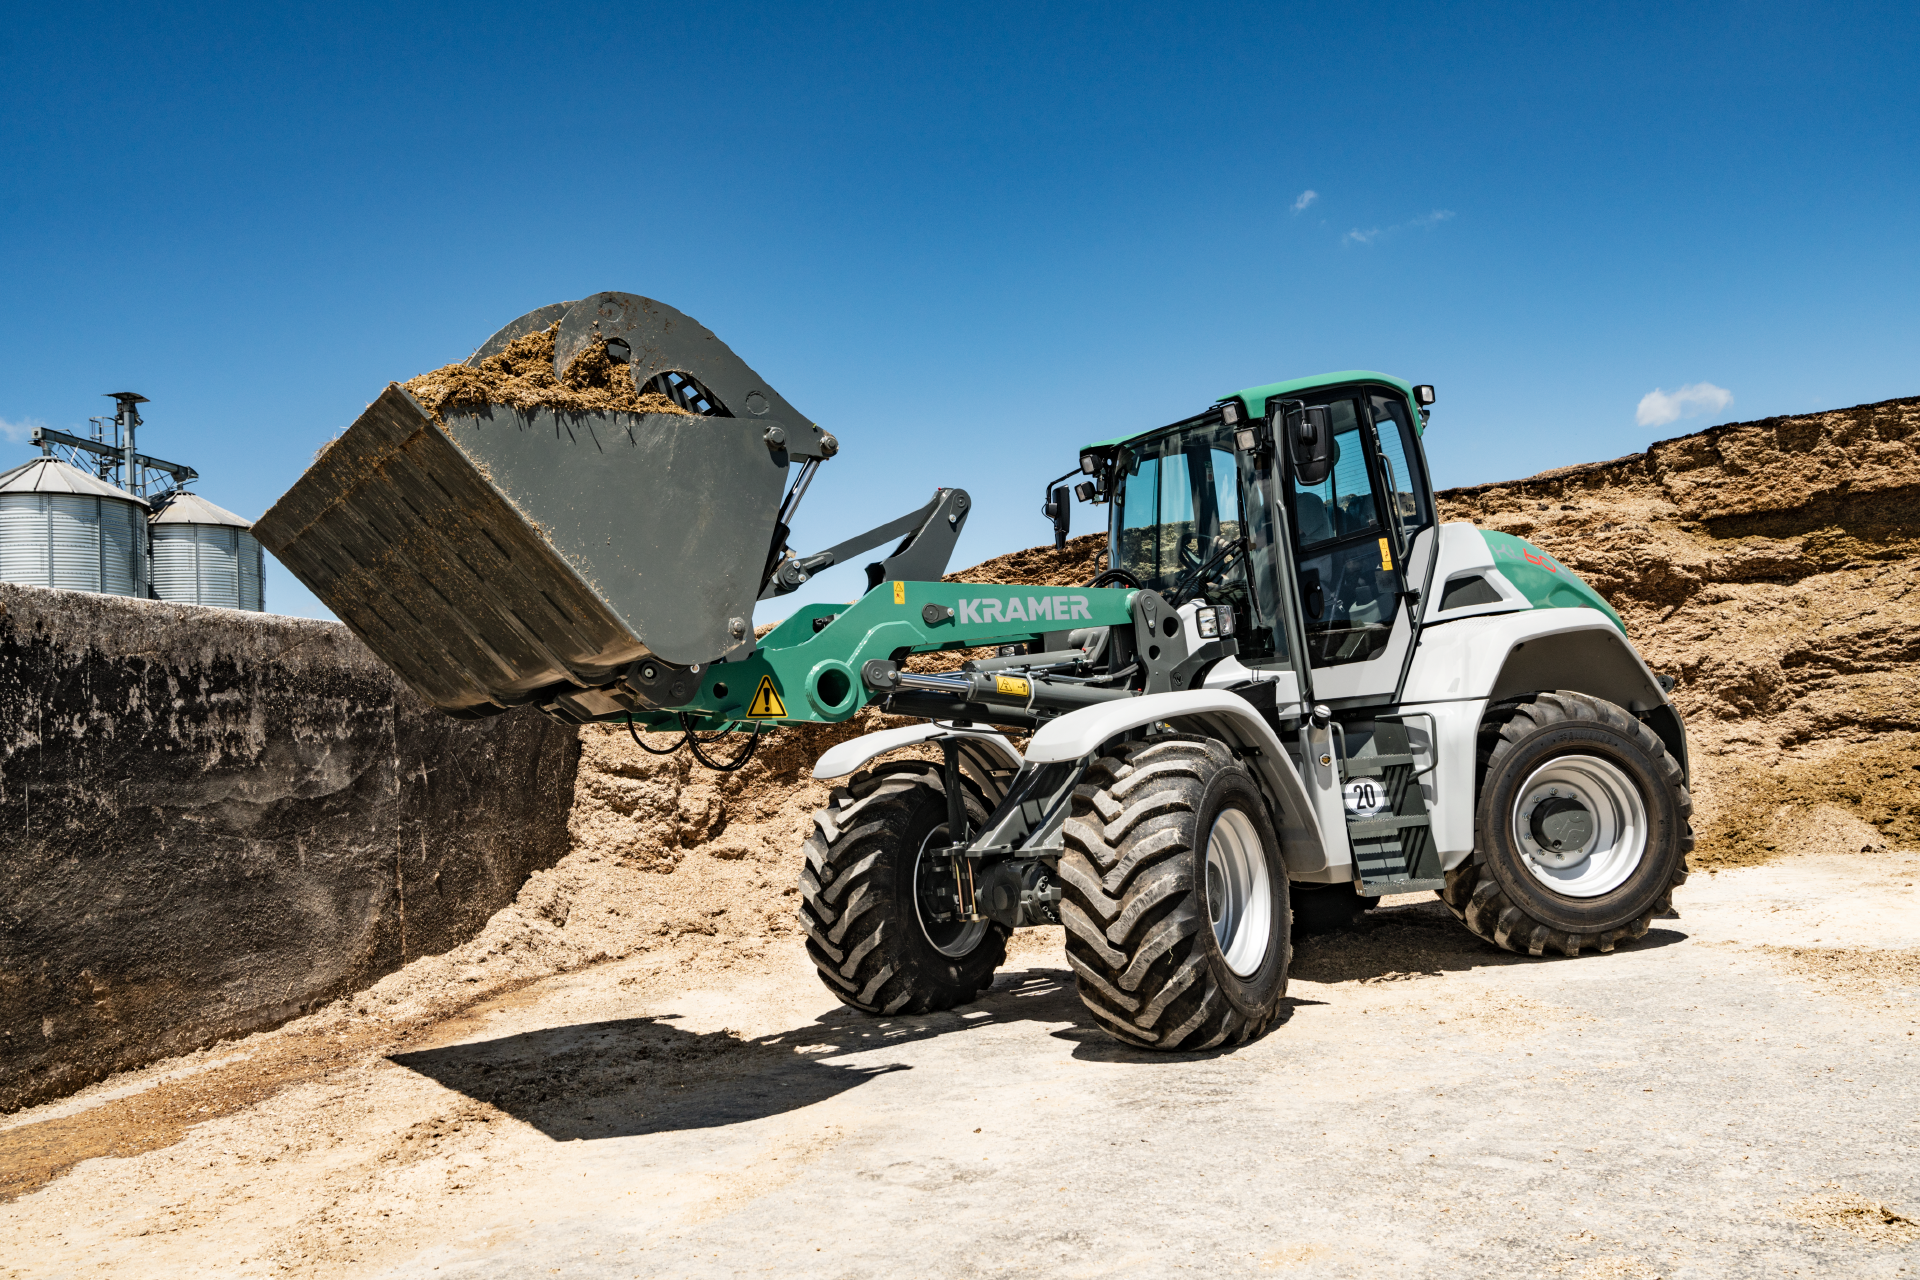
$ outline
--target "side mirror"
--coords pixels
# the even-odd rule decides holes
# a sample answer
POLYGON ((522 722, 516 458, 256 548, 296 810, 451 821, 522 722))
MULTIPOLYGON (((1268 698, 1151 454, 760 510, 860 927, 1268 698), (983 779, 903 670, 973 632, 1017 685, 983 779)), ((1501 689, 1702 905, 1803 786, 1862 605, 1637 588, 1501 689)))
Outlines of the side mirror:
POLYGON ((1061 486, 1051 490, 1051 499, 1043 505, 1042 514, 1052 521, 1055 550, 1064 549, 1070 529, 1071 507, 1068 488, 1061 486))
POLYGON ((1334 464, 1329 411, 1325 406, 1304 407, 1293 401, 1283 402, 1277 412, 1284 414, 1284 432, 1297 483, 1307 487, 1323 482, 1334 464))

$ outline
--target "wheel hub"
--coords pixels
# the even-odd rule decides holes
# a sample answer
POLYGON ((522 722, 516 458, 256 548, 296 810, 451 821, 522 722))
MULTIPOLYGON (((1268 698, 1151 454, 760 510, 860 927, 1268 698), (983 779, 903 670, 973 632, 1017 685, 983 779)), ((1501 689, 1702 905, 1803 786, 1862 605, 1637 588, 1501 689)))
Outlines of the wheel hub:
POLYGON ((1570 795, 1560 795, 1557 788, 1550 788, 1548 796, 1534 807, 1528 818, 1529 826, 1543 862, 1553 866, 1570 866, 1584 857, 1595 830, 1593 814, 1577 799, 1570 795))
POLYGON ((1268 953, 1273 926, 1272 886, 1262 843, 1250 817, 1236 808, 1222 809, 1208 837, 1205 873, 1207 905, 1213 931, 1229 970, 1244 978, 1256 972, 1268 953))
POLYGON ((1650 830, 1645 800, 1630 778, 1612 762, 1594 756, 1570 755, 1553 758, 1535 770, 1519 790, 1511 821, 1514 839, 1535 878, 1551 889, 1571 897, 1597 897, 1616 888, 1629 877, 1645 855, 1650 830))
POLYGON ((966 957, 978 947, 988 928, 985 920, 963 920, 958 917, 959 896, 956 875, 969 875, 971 869, 946 854, 948 828, 943 823, 933 828, 923 840, 915 856, 913 888, 917 921, 926 939, 941 954, 956 958, 966 957))

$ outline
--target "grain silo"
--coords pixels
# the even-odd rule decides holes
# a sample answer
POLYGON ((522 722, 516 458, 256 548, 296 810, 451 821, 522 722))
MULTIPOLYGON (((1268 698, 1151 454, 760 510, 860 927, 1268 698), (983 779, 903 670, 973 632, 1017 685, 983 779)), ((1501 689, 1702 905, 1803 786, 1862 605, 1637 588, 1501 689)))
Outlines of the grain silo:
POLYGON ((165 601, 263 612, 262 579, 262 549, 250 532, 250 522, 194 494, 175 490, 166 496, 150 522, 153 596, 165 601))
POLYGON ((147 515, 148 502, 59 459, 42 456, 0 475, 0 580, 23 584, 143 597, 149 594, 147 515))

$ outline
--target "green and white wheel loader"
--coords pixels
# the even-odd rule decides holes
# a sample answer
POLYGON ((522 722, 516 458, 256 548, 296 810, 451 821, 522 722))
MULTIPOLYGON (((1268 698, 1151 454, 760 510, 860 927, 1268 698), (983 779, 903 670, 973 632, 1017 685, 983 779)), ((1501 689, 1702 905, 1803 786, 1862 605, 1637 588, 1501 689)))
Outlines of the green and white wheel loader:
POLYGON ((1519 538, 1438 520, 1421 441, 1433 388, 1356 370, 1248 388, 1176 423, 1088 445, 1045 499, 1061 539, 1074 498, 1107 511, 1110 567, 1085 587, 1017 587, 940 581, 971 504, 959 489, 837 547, 797 556, 788 544, 807 485, 838 446, 697 322, 652 299, 610 292, 522 316, 475 352, 477 366, 526 333, 554 331, 556 372, 594 346, 686 413, 579 413, 484 404, 436 418, 392 385, 255 527, 256 535, 424 698, 461 717, 533 704, 562 719, 670 732, 712 768, 740 767, 762 734, 788 724, 842 722, 870 705, 919 722, 842 742, 819 757, 815 777, 840 781, 806 841, 800 919, 822 980, 846 1004, 881 1015, 965 1004, 990 985, 1012 929, 1059 923, 1085 1008, 1118 1041, 1169 1051, 1238 1043, 1262 1032, 1282 1012, 1294 919, 1347 923, 1379 895, 1434 890, 1476 936, 1527 955, 1613 949, 1668 910, 1692 843, 1684 725, 1609 606, 1553 556, 1519 538), (791 592, 825 567, 869 558, 866 594, 847 606, 804 606, 756 640, 754 602, 791 592), (938 671, 913 655, 992 652, 938 671))

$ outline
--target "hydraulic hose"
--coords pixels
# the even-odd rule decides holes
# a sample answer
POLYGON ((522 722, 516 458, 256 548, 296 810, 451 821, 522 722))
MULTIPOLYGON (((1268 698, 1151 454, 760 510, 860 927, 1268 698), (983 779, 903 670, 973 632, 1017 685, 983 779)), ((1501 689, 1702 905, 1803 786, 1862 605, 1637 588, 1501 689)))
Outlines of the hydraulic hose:
POLYGON ((682 730, 682 738, 671 747, 664 749, 651 748, 641 739, 630 712, 626 714, 626 725, 635 744, 650 755, 663 756, 675 754, 684 747, 690 748, 697 762, 710 769, 719 772, 734 772, 744 767, 753 757, 761 732, 761 726, 756 725, 746 746, 736 758, 727 762, 717 762, 706 755, 702 747, 718 741, 724 733, 701 739, 694 731, 691 716, 683 711, 679 716, 682 730))

